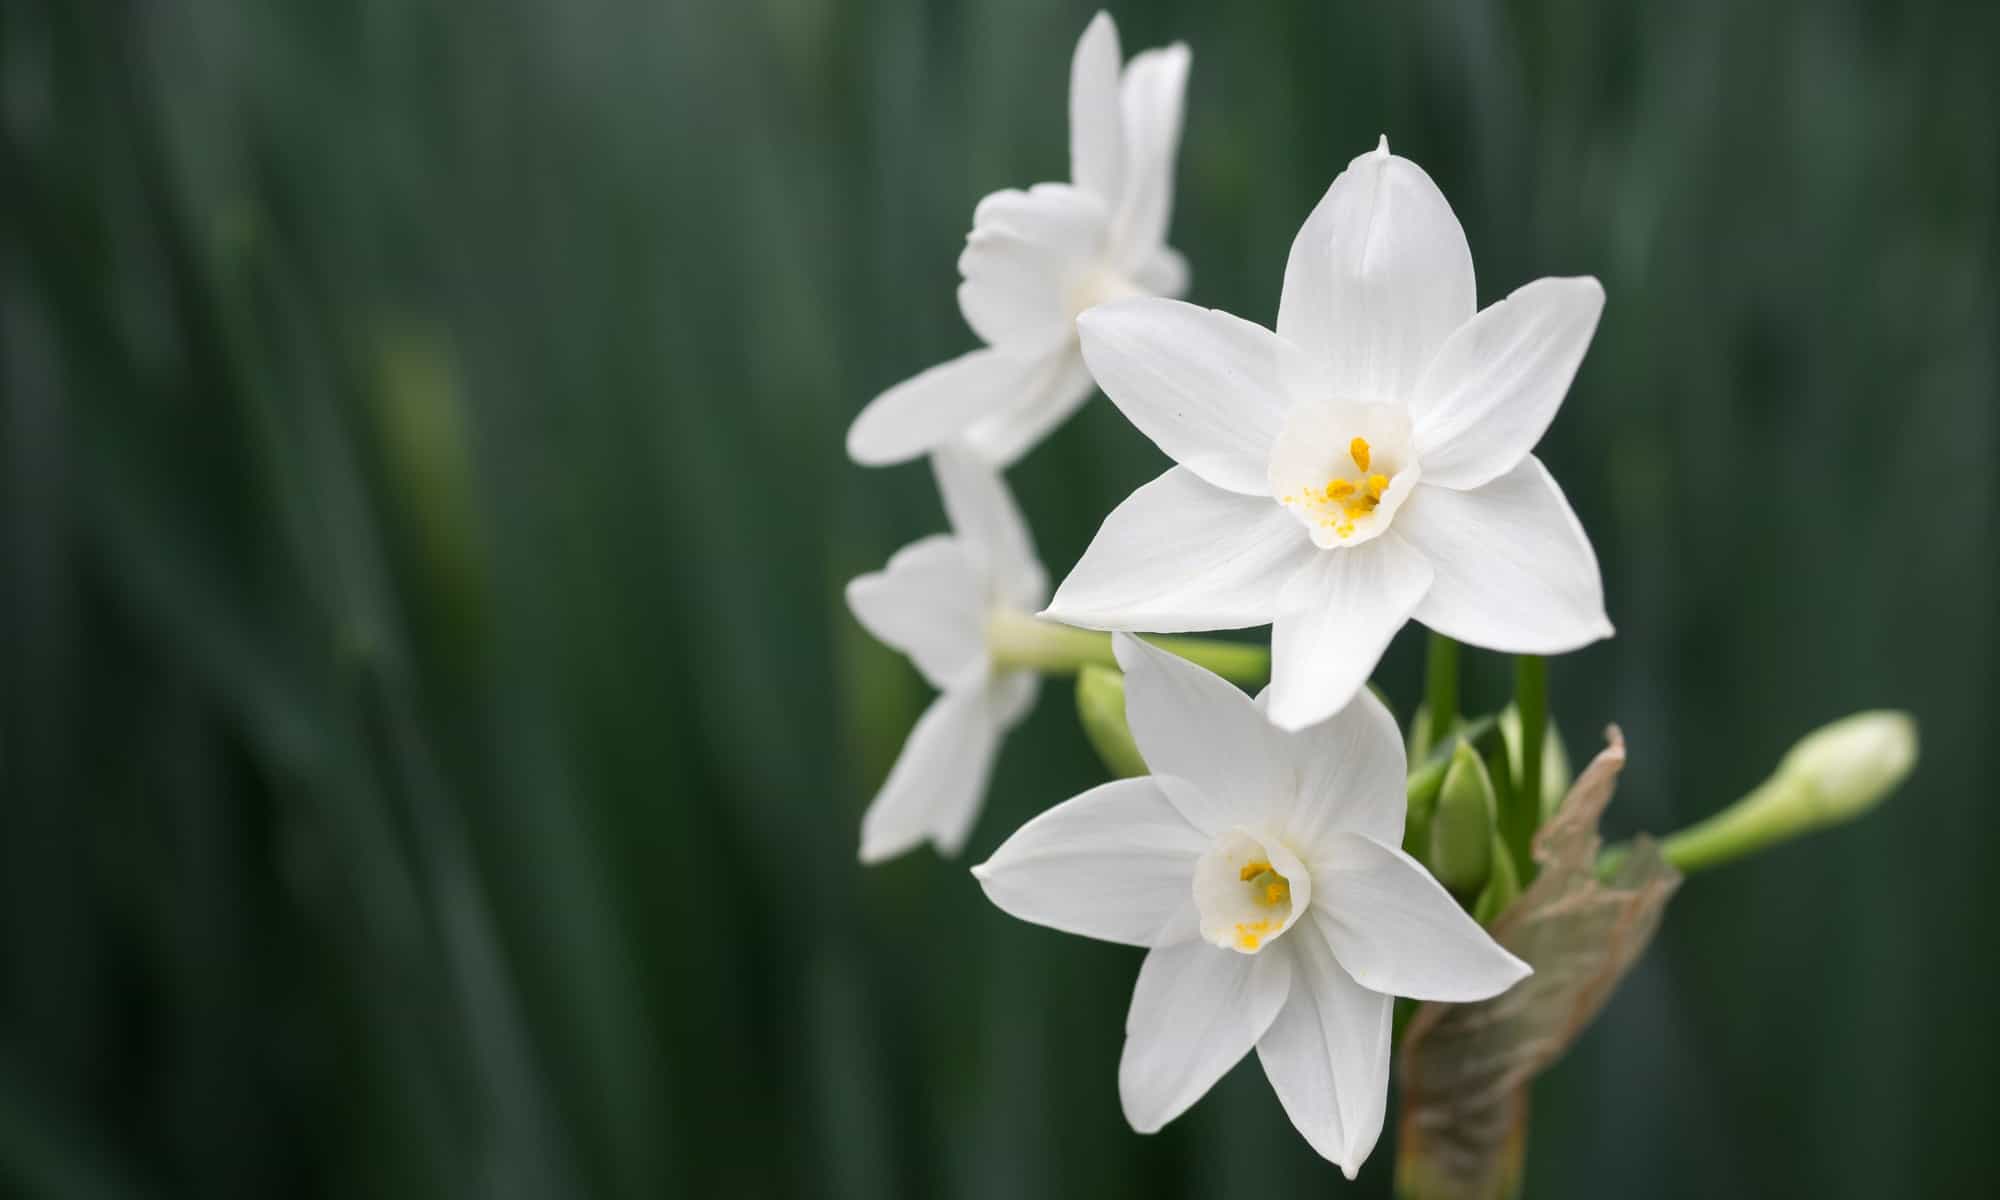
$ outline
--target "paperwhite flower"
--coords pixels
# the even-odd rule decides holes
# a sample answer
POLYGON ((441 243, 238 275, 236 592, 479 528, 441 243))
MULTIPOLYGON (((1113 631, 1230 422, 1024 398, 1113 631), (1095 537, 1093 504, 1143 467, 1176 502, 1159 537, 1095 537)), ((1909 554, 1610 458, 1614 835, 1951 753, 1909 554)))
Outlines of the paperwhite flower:
POLYGON ((928 839, 945 856, 958 853, 978 812, 999 740, 1030 710, 1040 682, 1034 670, 992 670, 985 631, 995 611, 1032 612, 1046 600, 1048 584, 1028 530, 1002 480, 990 468, 961 451, 943 450, 933 455, 934 473, 953 533, 924 538, 895 553, 884 570, 851 580, 845 596, 857 620, 880 641, 906 654, 928 682, 941 691, 916 724, 863 820, 860 859, 871 864, 897 855, 928 839))
POLYGON ((1074 320, 1079 313, 1108 299, 1141 295, 1180 295, 1188 282, 1185 261, 1164 243, 1172 203, 1172 176, 1181 130, 1183 96, 1190 55, 1184 44, 1139 53, 1122 71, 1117 29, 1108 14, 1098 13, 1073 52, 1070 89, 1071 181, 993 193, 979 203, 960 265, 959 305, 966 322, 988 346, 923 372, 879 395, 852 424, 846 442, 851 459, 866 466, 901 462, 961 436, 985 460, 1009 465, 1071 414, 1091 394, 1092 384, 1078 347, 1074 320))
POLYGON ((1475 315, 1474 270, 1465 237, 1447 202, 1421 167, 1389 153, 1386 140, 1343 170, 1298 233, 1287 263, 1276 333, 1218 311, 1151 297, 1099 307, 1079 319, 1084 353, 1098 382, 1124 414, 1178 464, 1112 512, 1045 615, 1088 628, 1173 632, 1273 624, 1271 718, 1294 730, 1331 714, 1363 685, 1394 633, 1411 617, 1464 643, 1514 653, 1561 653, 1610 634, 1595 554, 1565 498, 1531 450, 1551 421, 1585 352, 1604 304, 1595 278, 1541 278, 1475 315))
POLYGON ((1380 1135, 1386 1102, 1393 995, 1466 1002, 1498 994, 1529 973, 1528 967, 1494 943, 1423 868, 1399 850, 1405 811, 1405 756, 1399 730, 1383 705, 1365 689, 1334 718, 1297 734, 1277 730, 1246 695, 1209 672, 1123 635, 1116 652, 1127 673, 1127 714, 1137 745, 1155 775, 1105 784, 1054 808, 1020 828, 975 874, 994 903, 1014 916, 1063 931, 1148 948, 1128 1015, 1118 1083, 1125 1116, 1137 1132, 1154 1132, 1194 1103, 1253 1046, 1287 1114, 1315 1149, 1352 1178, 1380 1135))

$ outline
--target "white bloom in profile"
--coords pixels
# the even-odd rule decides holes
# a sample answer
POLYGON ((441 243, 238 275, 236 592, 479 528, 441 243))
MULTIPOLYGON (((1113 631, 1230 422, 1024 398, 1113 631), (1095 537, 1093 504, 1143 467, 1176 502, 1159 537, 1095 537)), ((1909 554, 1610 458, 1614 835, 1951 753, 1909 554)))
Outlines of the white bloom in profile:
POLYGON ((859 464, 874 466, 902 462, 959 437, 990 463, 1009 465, 1070 415, 1093 391, 1074 330, 1076 315, 1105 300, 1143 295, 1180 295, 1188 283, 1185 261, 1165 243, 1190 51, 1181 44, 1139 53, 1123 69, 1116 26, 1101 12, 1086 29, 1073 54, 1070 85, 1071 181, 996 192, 979 202, 960 265, 960 313, 987 346, 930 369, 882 393, 860 414, 847 434, 848 455, 859 464))
POLYGON ((1271 718, 1294 730, 1334 713, 1363 685, 1394 633, 1410 618, 1467 644, 1514 653, 1560 653, 1610 635, 1594 551, 1561 491, 1531 451, 1552 420, 1592 337, 1605 297, 1595 278, 1542 278, 1477 312, 1469 245, 1445 198, 1418 165, 1390 154, 1386 140, 1343 170, 1300 230, 1290 252, 1275 332, 1221 312, 1154 297, 1103 305, 1079 319, 1084 353, 1095 378, 1122 412, 1178 464, 1117 507, 1058 591, 1047 616, 1090 628, 1168 632, 1273 624, 1271 718))
POLYGON ((1118 1084, 1125 1116, 1137 1132, 1155 1132, 1194 1103, 1253 1047, 1289 1118, 1316 1150, 1352 1178, 1377 1141, 1385 1117, 1393 996, 1467 1002, 1497 995, 1528 974, 1530 968, 1497 945, 1399 845, 1404 826, 1406 761, 1400 733, 1384 705, 1365 689, 1331 720, 1294 734, 1275 728, 1247 696, 1212 673, 1123 635, 1116 652, 1127 673, 1127 710, 1133 736, 1154 775, 1104 784, 1046 812, 1017 831, 975 874, 994 903, 1014 916, 1062 931, 1148 948, 1129 1010, 1118 1084))
POLYGON ((892 858, 928 839, 945 856, 959 851, 979 810, 999 741, 1029 711, 1039 686, 1034 670, 993 671, 987 647, 987 625, 997 612, 1031 613, 1046 600, 1048 584, 1026 527, 1004 483, 992 469, 962 451, 944 450, 933 455, 934 472, 953 533, 924 538, 895 553, 884 570, 851 580, 845 594, 854 617, 877 639, 907 655, 925 679, 941 692, 918 721, 863 819, 860 859, 870 863, 892 858))

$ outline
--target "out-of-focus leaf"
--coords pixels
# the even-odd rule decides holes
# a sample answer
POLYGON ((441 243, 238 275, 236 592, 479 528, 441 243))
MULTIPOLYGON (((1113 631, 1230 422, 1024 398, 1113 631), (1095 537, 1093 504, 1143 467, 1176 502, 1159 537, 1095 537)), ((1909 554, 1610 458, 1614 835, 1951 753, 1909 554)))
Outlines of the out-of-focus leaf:
POLYGON ((1622 737, 1615 726, 1607 731, 1607 744, 1570 790, 1561 807, 1535 837, 1534 856, 1541 869, 1534 883, 1494 921, 1491 930, 1497 941, 1535 967, 1535 973, 1498 998, 1474 1004, 1424 1003, 1408 1026, 1402 1044, 1398 1193, 1410 1200, 1484 1200, 1518 1194, 1526 1136, 1529 1086, 1587 1027, 1649 942, 1681 877, 1644 838, 1610 879, 1598 879, 1599 820, 1626 759, 1622 737))

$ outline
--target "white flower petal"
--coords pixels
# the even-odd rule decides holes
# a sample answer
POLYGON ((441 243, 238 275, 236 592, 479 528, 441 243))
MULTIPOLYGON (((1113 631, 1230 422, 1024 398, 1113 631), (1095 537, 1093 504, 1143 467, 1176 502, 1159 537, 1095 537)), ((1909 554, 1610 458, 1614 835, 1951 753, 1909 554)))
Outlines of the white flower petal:
POLYGON ((1122 200, 1113 223, 1113 256, 1121 265, 1136 268, 1162 243, 1170 223, 1173 194, 1173 176, 1181 137, 1185 88, 1191 55, 1184 43, 1141 52, 1125 67, 1119 92, 1126 161, 1122 200))
POLYGON ((1069 183, 1039 183, 1027 189, 1002 189, 984 197, 974 209, 973 234, 989 233, 1009 235, 1071 262, 1088 259, 1102 253, 1110 214, 1099 197, 1069 183))
POLYGON ((1604 290, 1595 278, 1538 279, 1476 315, 1450 336, 1421 376, 1410 400, 1414 436, 1425 481, 1458 490, 1473 489, 1513 469, 1541 438, 1559 408, 1594 333, 1604 304, 1604 290))
POLYGON ((892 557, 884 570, 857 577, 846 586, 846 599, 857 620, 878 640, 907 655, 932 686, 944 689, 984 662, 987 603, 982 571, 954 538, 935 534, 904 547, 892 557))
POLYGON ((942 853, 955 853, 959 845, 935 834, 940 827, 961 837, 983 797, 1001 732, 995 720, 988 688, 982 682, 940 694, 917 722, 884 783, 863 817, 860 861, 873 864, 899 855, 930 837, 942 853))
POLYGON ((1200 1098, 1256 1044, 1284 1004, 1291 981, 1291 956, 1276 953, 1240 954, 1196 940, 1150 950, 1135 985, 1119 1072, 1119 1091, 1126 1118, 1137 1133, 1154 1133, 1200 1098))
POLYGON ((1355 834, 1331 837, 1311 865, 1315 882, 1314 904, 1327 939, 1340 965, 1361 985, 1377 992, 1423 1000, 1470 1002, 1496 996, 1532 972, 1527 965, 1498 945, 1421 865, 1398 849, 1355 834))
POLYGON ((933 470, 947 516, 965 552, 984 567, 996 599, 1028 612, 1038 608, 1046 601, 1046 575, 1036 555, 1029 530, 999 472, 964 448, 949 445, 932 453, 933 470))
POLYGON ((1124 944, 1151 946, 1172 928, 1187 927, 1182 910, 1192 907, 1193 865, 1210 843, 1169 800, 1153 776, 1109 782, 1045 811, 1018 830, 973 872, 991 901, 1012 916, 1061 931, 1124 944))
POLYGON ((1053 355, 1051 369, 1034 381, 1030 392, 1021 401, 980 421, 966 432, 961 442, 975 455, 1001 468, 1011 465, 1078 410, 1094 394, 1095 386, 1074 341, 1053 355))
POLYGON ((1356 832, 1390 844, 1401 844, 1407 807, 1407 760, 1402 734, 1387 706, 1365 686, 1334 717, 1281 737, 1279 752, 1296 776, 1296 801, 1286 827, 1289 842, 1308 855, 1334 832, 1356 832))
POLYGON ((880 394, 862 411, 848 431, 846 442, 849 457, 862 466, 883 466, 906 461, 933 450, 991 415, 1019 405, 1058 364, 1054 357, 1012 354, 988 348, 974 351, 929 369, 880 394))
POLYGON ((1343 549, 1315 551, 1316 558, 1286 586, 1272 634, 1272 677, 1268 709, 1273 723, 1292 731, 1321 722, 1345 706, 1365 683, 1392 638, 1415 609, 1433 579, 1431 566, 1392 530, 1364 544, 1343 549))
POLYGON ((1100 11, 1087 27, 1074 50, 1071 68, 1069 103, 1071 157, 1071 180, 1077 185, 1095 193, 1110 205, 1122 196, 1125 153, 1119 93, 1122 56, 1117 30, 1109 14, 1100 11))
POLYGON ((1099 306, 1077 318, 1083 355, 1094 377, 1119 410, 1167 455, 1214 486, 1268 500, 1270 455, 1292 405, 1285 388, 1284 357, 1300 353, 1266 329, 1231 315, 1169 299, 1141 297, 1099 306))
POLYGON ((1336 961, 1319 926, 1318 912, 1299 922, 1283 943, 1294 961, 1292 984, 1286 1004, 1257 1045, 1260 1062, 1287 1115, 1313 1148, 1353 1179, 1378 1140, 1385 1117, 1391 1045, 1393 998, 1361 987, 1336 961))
POLYGON ((1358 157, 1338 176, 1298 233, 1287 264, 1277 330, 1287 341, 1326 358, 1345 399, 1369 404, 1406 400, 1426 364, 1453 331, 1474 315, 1476 302, 1472 260, 1464 234, 1443 195, 1420 166, 1388 152, 1386 138, 1376 150, 1358 157))
MULTIPOLYGON (((970 753, 961 765, 967 770, 978 770, 979 787, 942 787, 930 805, 930 840, 944 858, 957 858, 985 800, 988 767, 970 753)), ((993 744, 997 749, 1001 739, 1027 716, 1042 688, 1042 677, 1031 671, 1008 671, 984 680, 986 713, 993 732, 993 744)))
POLYGON ((1191 272, 1185 257, 1170 247, 1160 247, 1134 269, 1131 281, 1140 288, 1154 295, 1177 298, 1185 294, 1189 285, 1191 272))
POLYGON ((1211 836, 1238 826, 1265 826, 1267 815, 1289 795, 1291 780, 1281 776, 1277 732, 1241 689, 1205 669, 1127 634, 1114 635, 1114 652, 1126 675, 1126 717, 1141 754, 1154 774, 1175 777, 1194 786, 1171 795, 1192 822, 1211 836))
POLYGON ((1285 584, 1315 553, 1301 525, 1284 509, 1267 498, 1246 497, 1210 486, 1185 468, 1177 466, 1136 491, 1108 516, 1093 541, 1059 588, 1044 616, 1088 628, 1173 632, 1246 627, 1270 622, 1285 584))
POLYGON ((1588 539, 1562 493, 1539 460, 1531 455, 1507 474, 1475 490, 1462 492, 1420 485, 1398 516, 1396 528, 1433 565, 1436 580, 1415 611, 1416 618, 1431 629, 1471 645, 1512 653, 1562 653, 1613 634, 1605 612, 1600 571, 1588 539))
POLYGON ((1027 192, 1003 191, 987 196, 975 212, 975 224, 957 263, 963 280, 957 292, 960 309, 969 326, 988 344, 1019 354, 1049 350, 1072 339, 1075 283, 1104 252, 1108 219, 1103 206, 1092 194, 1066 184, 1041 184, 1027 192))

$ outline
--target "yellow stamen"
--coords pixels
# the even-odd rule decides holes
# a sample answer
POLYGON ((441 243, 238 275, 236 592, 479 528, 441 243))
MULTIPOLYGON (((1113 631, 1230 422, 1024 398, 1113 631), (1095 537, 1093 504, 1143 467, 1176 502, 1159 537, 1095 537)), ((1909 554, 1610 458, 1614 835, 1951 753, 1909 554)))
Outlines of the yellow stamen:
POLYGON ((1387 476, 1380 474, 1370 475, 1367 481, 1367 492, 1371 498, 1379 501, 1389 484, 1389 480, 1387 476))
POLYGON ((1368 471, 1371 457, 1371 449, 1367 439, 1357 436, 1350 442, 1350 454, 1358 469, 1364 472, 1368 471))
POLYGON ((1257 861, 1245 865, 1239 872, 1239 880, 1247 882, 1253 879, 1260 874, 1272 870, 1270 863, 1266 861, 1257 861))
POLYGON ((1260 920, 1252 923, 1237 923, 1235 929, 1238 948, 1247 951, 1255 951, 1260 946, 1264 935, 1274 927, 1269 920, 1260 920))
POLYGON ((1328 500, 1337 500, 1350 495, 1356 491, 1356 485, 1349 480, 1336 478, 1327 484, 1325 490, 1325 495, 1328 500))

